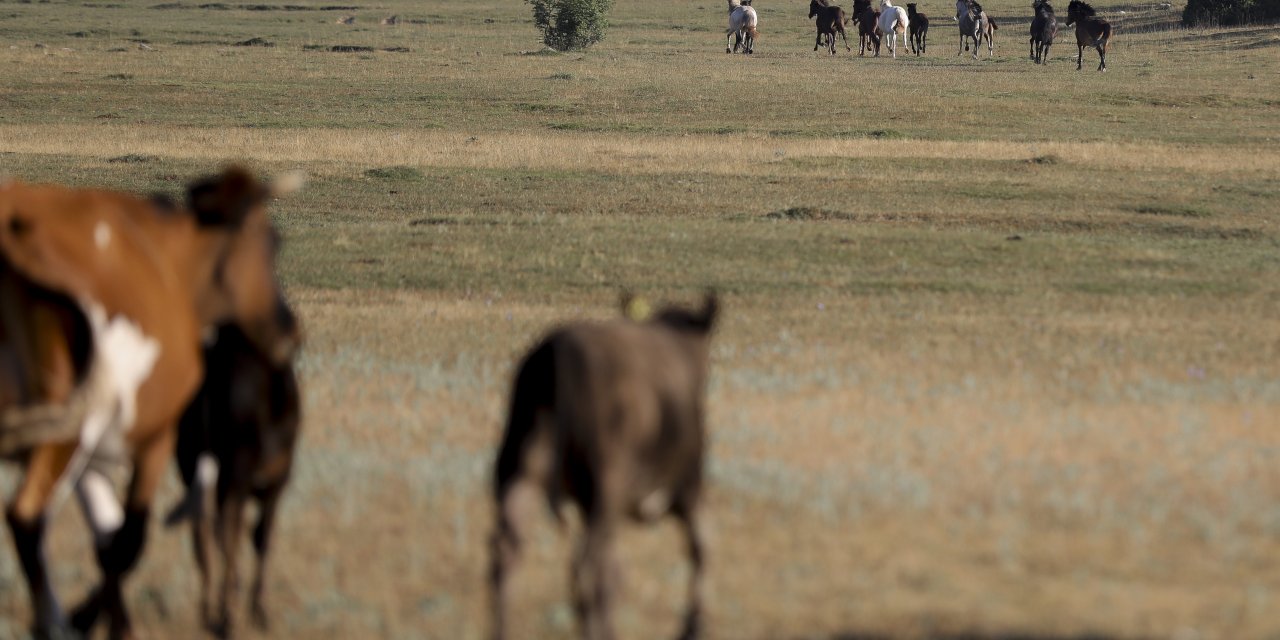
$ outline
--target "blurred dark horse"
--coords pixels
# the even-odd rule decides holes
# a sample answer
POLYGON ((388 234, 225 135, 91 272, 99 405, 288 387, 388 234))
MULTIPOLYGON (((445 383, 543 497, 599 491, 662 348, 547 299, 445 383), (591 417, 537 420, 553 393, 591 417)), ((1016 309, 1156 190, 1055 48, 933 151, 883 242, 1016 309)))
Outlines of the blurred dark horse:
POLYGON ((193 545, 201 580, 201 606, 206 628, 226 638, 235 632, 233 604, 239 588, 238 549, 243 530, 244 511, 250 499, 258 501, 258 517, 252 538, 257 560, 250 596, 250 621, 261 630, 267 628, 267 614, 263 602, 264 580, 278 501, 291 473, 300 422, 300 393, 293 364, 276 365, 254 350, 244 333, 233 325, 223 325, 216 330, 213 342, 204 348, 205 379, 197 394, 182 416, 176 448, 177 463, 189 495, 167 518, 166 523, 171 526, 188 517, 192 520, 193 545), (222 584, 215 604, 210 596, 210 532, 222 552, 222 584))
POLYGON ((878 55, 880 44, 880 37, 876 30, 879 14, 872 6, 871 0, 854 0, 852 19, 857 21, 860 44, 859 56, 863 56, 868 51, 872 51, 874 46, 874 53, 878 55))
POLYGON ((918 56, 922 55, 925 51, 929 21, 927 15, 917 12, 917 3, 908 3, 907 8, 911 41, 911 48, 913 53, 918 56))
POLYGON ((1068 8, 1068 18, 1066 23, 1068 27, 1075 25, 1078 50, 1077 70, 1081 69, 1084 49, 1088 46, 1092 46, 1098 51, 1100 58, 1099 71, 1106 72, 1105 57, 1112 31, 1112 27, 1109 22, 1096 16, 1095 10, 1088 4, 1079 0, 1072 0, 1068 8))
POLYGON ((1039 64, 1047 64, 1049 56, 1049 51, 1058 30, 1056 18, 1053 8, 1047 0, 1033 0, 1033 9, 1036 13, 1030 28, 1030 58, 1039 64))
POLYGON ((844 30, 845 15, 842 8, 828 4, 828 0, 811 0, 809 18, 818 17, 815 24, 817 32, 814 51, 823 45, 825 35, 826 39, 826 45, 831 55, 835 55, 835 44, 834 37, 837 31, 845 42, 846 50, 851 51, 844 30))

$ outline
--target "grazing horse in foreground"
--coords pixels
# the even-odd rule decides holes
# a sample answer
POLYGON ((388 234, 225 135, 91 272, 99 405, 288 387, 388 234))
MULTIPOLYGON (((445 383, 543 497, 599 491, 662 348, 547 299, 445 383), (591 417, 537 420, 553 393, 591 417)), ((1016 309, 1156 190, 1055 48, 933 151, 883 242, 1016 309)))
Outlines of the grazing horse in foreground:
POLYGON ((907 37, 907 31, 909 20, 907 13, 904 8, 892 5, 891 0, 881 0, 881 14, 878 20, 877 28, 882 36, 887 36, 889 40, 889 47, 892 57, 896 59, 897 36, 901 34, 904 49, 908 46, 907 37))
POLYGON ((814 50, 815 52, 822 45, 826 36, 826 45, 831 55, 835 55, 835 42, 834 37, 837 31, 845 42, 846 50, 851 51, 844 29, 845 17, 843 9, 838 6, 829 5, 827 0, 811 0, 809 18, 817 18, 815 24, 817 32, 814 50))
POLYGON ((203 384, 181 418, 175 457, 189 495, 165 521, 171 526, 188 517, 192 520, 193 547, 201 577, 201 609, 206 628, 225 638, 234 634, 232 608, 239 586, 238 551, 246 505, 252 498, 260 504, 253 539, 257 562, 250 594, 250 619, 259 629, 267 628, 267 616, 263 601, 265 571, 279 498, 290 476, 300 424, 300 393, 293 364, 278 365, 262 355, 244 332, 234 325, 218 327, 212 342, 204 348, 205 376, 203 384), (222 582, 216 609, 210 595, 209 525, 222 552, 222 582))
POLYGON ((1058 30, 1056 17, 1053 8, 1048 0, 1033 0, 1033 9, 1036 13, 1030 28, 1030 58, 1038 64, 1047 64, 1049 57, 1049 51, 1058 30))
POLYGON ((917 3, 907 3, 907 10, 911 40, 911 50, 915 55, 920 56, 925 52, 929 22, 927 15, 917 12, 917 3))
POLYGON ((704 410, 711 335, 719 307, 715 296, 709 293, 699 311, 670 306, 646 322, 625 319, 571 324, 551 332, 520 362, 511 395, 508 419, 495 470, 496 527, 492 538, 490 583, 496 639, 505 638, 509 574, 518 559, 523 534, 518 500, 542 490, 558 520, 566 499, 576 503, 584 524, 583 538, 571 567, 572 594, 583 638, 591 640, 614 638, 610 617, 619 574, 613 550, 615 533, 624 521, 652 522, 665 515, 674 515, 682 526, 692 567, 687 608, 681 638, 694 638, 700 634, 704 552, 700 520, 705 441, 704 410))
POLYGON ((871 0, 854 0, 853 13, 851 19, 857 20, 860 45, 859 55, 863 56, 865 52, 873 50, 875 55, 879 54, 881 40, 876 28, 880 13, 873 8, 871 0))
POLYGON ((63 637, 70 632, 53 589, 43 548, 48 510, 75 486, 94 538, 102 580, 70 619, 80 633, 87 636, 105 611, 111 639, 134 636, 123 598, 123 582, 143 552, 151 503, 174 447, 177 420, 202 379, 201 331, 212 323, 231 322, 241 327, 257 349, 278 363, 289 360, 299 341, 297 322, 285 302, 274 269, 276 237, 263 205, 281 189, 264 185, 238 168, 192 185, 185 206, 108 191, 10 183, 0 187, 0 455, 18 459, 25 473, 5 514, 33 602, 33 631, 36 638, 63 637), (123 510, 98 463, 117 451, 132 463, 132 476, 123 510))
POLYGON ((973 58, 978 59, 978 46, 980 41, 981 17, 971 0, 956 0, 961 50, 958 50, 958 57, 964 51, 968 51, 971 39, 973 47, 973 58))
POLYGON ((1068 18, 1065 26, 1071 27, 1074 23, 1078 49, 1077 70, 1081 69, 1084 49, 1088 46, 1092 46, 1098 51, 1100 58, 1099 71, 1106 72, 1105 57, 1112 31, 1112 27, 1109 22, 1096 16, 1096 11, 1088 4, 1080 0, 1071 0, 1068 9, 1068 18))
POLYGON ((726 32, 726 53, 736 52, 740 46, 746 54, 752 54, 755 40, 758 20, 756 11, 750 5, 752 0, 729 0, 729 26, 726 32), (731 47, 728 41, 731 36, 733 40, 731 47))

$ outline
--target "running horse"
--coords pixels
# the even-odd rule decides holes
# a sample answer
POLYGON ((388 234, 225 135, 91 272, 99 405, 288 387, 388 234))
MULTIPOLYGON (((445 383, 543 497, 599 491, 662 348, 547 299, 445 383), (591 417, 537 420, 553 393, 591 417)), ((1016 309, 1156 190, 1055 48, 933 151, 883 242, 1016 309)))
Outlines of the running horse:
POLYGON ((859 56, 864 56, 867 51, 872 51, 874 46, 874 54, 878 55, 881 41, 876 29, 879 13, 872 6, 871 0, 854 0, 852 19, 857 21, 860 44, 859 56))
POLYGON ((1030 58, 1038 64, 1047 64, 1049 57, 1049 51, 1058 30, 1056 17, 1053 8, 1048 0, 1033 0, 1033 9, 1036 14, 1031 24, 1030 31, 1030 58))
POLYGON ((973 0, 972 4, 978 16, 979 26, 979 47, 984 39, 987 42, 989 57, 994 55, 994 39, 995 31, 999 29, 996 24, 985 12, 982 6, 975 0, 973 0))
POLYGON ((958 26, 960 31, 960 42, 961 50, 958 50, 957 56, 969 50, 970 40, 972 41, 974 59, 978 59, 978 47, 981 40, 981 15, 971 0, 956 0, 958 26))
POLYGON ((1084 48, 1091 46, 1098 51, 1100 58, 1099 71, 1106 72, 1105 57, 1112 31, 1112 27, 1109 22, 1096 16, 1096 11, 1088 4, 1080 0, 1072 0, 1068 7, 1068 18, 1065 26, 1071 27, 1074 23, 1078 48, 1077 71, 1081 69, 1084 48))
POLYGON ((12 183, 0 185, 0 453, 21 463, 24 474, 5 514, 33 604, 33 631, 36 638, 61 637, 71 632, 53 590, 43 546, 49 509, 74 487, 93 533, 102 580, 70 618, 72 627, 87 636, 105 611, 111 639, 134 637, 121 589, 144 549, 150 506, 174 448, 177 420, 202 379, 201 344, 203 329, 220 321, 238 325, 260 351, 277 363, 289 360, 300 341, 298 323, 286 304, 275 270, 276 236, 264 206, 267 200, 296 184, 262 184, 243 169, 232 168, 191 185, 185 205, 110 191, 12 183), (97 463, 110 452, 118 452, 132 463, 132 476, 123 509, 97 463))
POLYGON ((834 37, 837 32, 844 40, 847 51, 851 51, 845 34, 844 25, 846 19, 843 9, 838 6, 830 5, 827 0, 811 0, 809 18, 817 18, 815 24, 817 32, 814 51, 824 44, 824 35, 826 39, 826 46, 829 50, 831 55, 835 55, 835 44, 834 37))
POLYGON ((877 28, 882 37, 887 36, 889 39, 888 44, 892 57, 896 59, 897 36, 901 34, 904 50, 907 46, 909 21, 907 11, 902 7, 893 5, 891 0, 881 0, 881 14, 878 20, 877 28))
POLYGON ((757 33, 758 16, 754 8, 750 6, 752 0, 728 0, 729 26, 726 32, 726 53, 734 53, 741 47, 746 54, 752 54, 757 33), (728 43, 732 37, 732 46, 728 43))
POLYGON ((916 3, 907 3, 907 9, 911 40, 911 49, 914 54, 918 56, 924 54, 926 47, 929 22, 927 15, 918 11, 916 3))

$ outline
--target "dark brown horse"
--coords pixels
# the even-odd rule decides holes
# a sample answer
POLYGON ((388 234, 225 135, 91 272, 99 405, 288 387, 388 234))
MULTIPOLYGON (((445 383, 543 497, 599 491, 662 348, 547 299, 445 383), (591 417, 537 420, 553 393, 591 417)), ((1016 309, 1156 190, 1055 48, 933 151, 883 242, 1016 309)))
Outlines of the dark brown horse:
POLYGON ((829 50, 831 55, 835 55, 835 34, 839 33, 844 41, 847 50, 851 51, 845 34, 844 25, 846 19, 843 9, 838 6, 830 5, 827 0, 811 0, 809 18, 817 18, 815 24, 817 32, 814 51, 824 44, 824 37, 826 38, 825 45, 829 50))
POLYGON ((1056 17, 1053 8, 1048 0, 1033 0, 1033 9, 1036 13, 1030 28, 1030 58, 1039 64, 1047 64, 1049 56, 1049 51, 1058 30, 1056 17))
POLYGON ((876 29, 878 20, 879 14, 872 6, 872 0, 854 0, 852 19, 857 21, 860 45, 859 55, 863 56, 866 52, 871 51, 878 55, 880 47, 880 37, 876 29))
POLYGON ((257 562, 250 594, 250 617, 255 626, 265 630, 268 619, 263 601, 265 572, 278 502, 290 475, 300 426, 300 393, 293 364, 277 365, 261 355, 243 332, 232 324, 218 327, 213 342, 204 348, 205 377, 201 388, 184 413, 179 428, 176 459, 189 496, 167 519, 171 526, 188 517, 192 520, 193 547, 201 577, 201 609, 206 627, 224 638, 234 634, 233 605, 239 587, 238 552, 247 502, 256 499, 259 509, 253 539, 257 562), (210 594, 209 528, 222 553, 222 582, 215 606, 210 594))
POLYGON ((918 12, 916 3, 908 3, 907 6, 912 51, 915 55, 919 56, 925 53, 927 40, 927 34, 929 26, 929 20, 926 14, 918 12))
POLYGON ((668 307, 646 322, 624 319, 607 322, 577 323, 553 331, 530 351, 519 364, 511 393, 508 419, 494 474, 497 521, 492 539, 490 583, 496 639, 505 637, 509 575, 519 556, 523 534, 521 501, 543 493, 557 518, 566 500, 575 503, 583 517, 583 536, 571 569, 572 594, 583 637, 592 640, 613 638, 610 614, 618 579, 613 549, 618 528, 626 521, 652 522, 668 514, 677 517, 683 531, 692 568, 682 639, 699 636, 705 543, 699 526, 705 450, 705 400, 711 335, 719 307, 714 295, 708 295, 700 310, 668 307))
POLYGON ((1091 46, 1098 51, 1100 58, 1099 71, 1106 72, 1105 57, 1112 31, 1112 27, 1109 22, 1097 16, 1095 10, 1088 4, 1079 0, 1071 0, 1068 9, 1068 18, 1065 26, 1071 27, 1074 23, 1078 49, 1077 70, 1081 69, 1084 48, 1091 46))
POLYGON ((260 350, 281 363, 290 358, 298 343, 298 326, 286 304, 274 270, 275 234, 264 205, 279 191, 237 168, 192 185, 185 207, 109 191, 17 184, 0 185, 0 388, 0 433, 32 436, 11 440, 0 454, 17 458, 25 474, 5 514, 33 602, 33 632, 39 638, 65 635, 67 624, 52 588, 43 546, 47 510, 56 493, 75 485, 94 535, 102 580, 71 618, 74 628, 87 635, 105 610, 111 639, 132 637, 132 627, 123 599, 123 583, 143 552, 151 504, 175 445, 177 420, 202 380, 201 329, 215 322, 235 322, 260 350), (107 477, 88 465, 106 450, 122 451, 132 464, 133 474, 123 510, 107 477))

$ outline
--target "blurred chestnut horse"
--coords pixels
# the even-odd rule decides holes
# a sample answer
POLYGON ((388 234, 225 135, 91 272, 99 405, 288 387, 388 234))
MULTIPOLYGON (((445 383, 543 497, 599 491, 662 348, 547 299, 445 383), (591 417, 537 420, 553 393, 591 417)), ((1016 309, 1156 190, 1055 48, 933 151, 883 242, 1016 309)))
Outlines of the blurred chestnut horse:
POLYGON ((700 311, 669 306, 644 323, 627 319, 567 325, 549 334, 521 361, 514 380, 507 423, 495 469, 496 528, 491 543, 491 584, 495 637, 505 638, 508 576, 519 555, 522 537, 519 498, 543 491, 557 519, 566 498, 577 504, 584 521, 584 537, 572 565, 573 598, 583 637, 593 640, 614 638, 610 616, 618 575, 612 548, 616 531, 625 519, 650 522, 670 513, 681 522, 692 567, 682 638, 695 638, 700 632, 704 545, 699 525, 705 442, 704 410, 711 334, 719 306, 714 295, 708 294, 700 311))
POLYGON ((239 327, 231 324, 220 326, 204 350, 205 376, 202 386, 180 419, 176 459, 189 496, 165 520, 170 526, 190 517, 194 551, 201 578, 201 608, 206 628, 224 638, 234 634, 233 602, 239 591, 238 548, 244 529, 244 512, 250 499, 259 505, 253 541, 257 561, 250 593, 250 620, 258 629, 266 629, 268 622, 263 596, 266 569, 277 508, 291 472, 300 425, 301 402, 297 378, 293 364, 278 365, 262 355, 239 327), (209 538, 215 538, 222 553, 222 580, 216 603, 211 599, 209 538))
POLYGON ((272 361, 287 362, 299 341, 296 320, 286 305, 274 270, 275 236, 263 204, 277 191, 235 168, 192 185, 185 207, 111 191, 9 183, 0 187, 0 453, 22 463, 25 473, 5 513, 33 603, 33 632, 39 638, 67 635, 66 622, 52 589, 42 546, 50 501, 76 487, 94 535, 102 581, 71 619, 74 626, 86 635, 105 609, 112 638, 133 637, 121 585, 143 550, 152 499, 174 448, 177 420, 201 381, 201 335, 206 326, 222 321, 235 322, 272 361), (106 476, 89 464, 111 449, 121 451, 132 463, 132 477, 123 511, 106 476))

